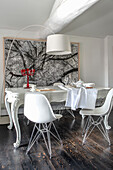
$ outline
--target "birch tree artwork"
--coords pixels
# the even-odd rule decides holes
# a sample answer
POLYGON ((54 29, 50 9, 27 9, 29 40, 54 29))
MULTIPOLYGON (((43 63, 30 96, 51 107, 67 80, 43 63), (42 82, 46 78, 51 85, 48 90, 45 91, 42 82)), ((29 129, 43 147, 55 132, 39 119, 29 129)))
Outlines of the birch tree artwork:
MULTIPOLYGON (((73 43, 71 44, 72 54, 70 55, 66 55, 62 56, 58 55, 47 55, 46 52, 46 41, 33 40, 29 40, 17 39, 14 42, 9 55, 8 61, 5 72, 5 87, 23 87, 23 84, 27 83, 26 82, 26 77, 21 75, 21 70, 29 68, 30 69, 35 69, 35 74, 32 76, 30 76, 30 83, 34 83, 38 86, 48 86, 52 85, 57 82, 60 82, 64 84, 70 84, 73 80, 74 82, 78 81, 79 72, 79 44, 77 43, 73 43)), ((9 49, 13 39, 9 39, 5 38, 4 39, 5 63, 6 62, 8 54, 9 49)))

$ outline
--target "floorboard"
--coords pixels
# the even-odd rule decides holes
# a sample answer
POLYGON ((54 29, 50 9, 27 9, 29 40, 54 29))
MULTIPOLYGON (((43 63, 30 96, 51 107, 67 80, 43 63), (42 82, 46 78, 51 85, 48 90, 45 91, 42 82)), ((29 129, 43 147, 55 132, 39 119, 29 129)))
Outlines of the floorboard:
POLYGON ((89 137, 84 145, 82 145, 82 130, 84 122, 79 114, 79 110, 74 113, 76 118, 75 121, 72 117, 67 111, 62 111, 63 117, 61 120, 54 122, 58 130, 63 142, 63 147, 55 140, 51 137, 52 145, 52 158, 50 159, 45 146, 44 142, 42 138, 40 138, 39 143, 34 145, 27 156, 25 153, 33 126, 32 121, 27 127, 27 119, 23 115, 19 115, 19 119, 22 133, 22 141, 20 146, 18 149, 14 149, 13 144, 15 142, 16 136, 15 129, 8 130, 6 125, 0 125, 0 169, 9 170, 66 170, 113 170, 113 144, 112 146, 113 140, 113 109, 110 115, 109 123, 112 128, 108 131, 111 142, 111 146, 110 147, 103 137, 96 128, 89 137))

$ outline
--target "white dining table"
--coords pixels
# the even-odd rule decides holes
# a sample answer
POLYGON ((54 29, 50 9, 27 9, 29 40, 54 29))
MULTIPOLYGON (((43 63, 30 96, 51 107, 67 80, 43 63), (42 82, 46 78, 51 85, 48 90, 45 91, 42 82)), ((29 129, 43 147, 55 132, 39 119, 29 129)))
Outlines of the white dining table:
MULTIPOLYGON (((16 142, 14 143, 14 147, 17 148, 20 146, 21 138, 21 132, 19 123, 18 118, 18 110, 20 106, 24 104, 24 97, 25 93, 29 92, 30 90, 31 89, 17 88, 6 88, 5 91, 6 95, 5 96, 5 103, 6 109, 8 113, 10 119, 10 123, 8 127, 8 129, 12 129, 13 125, 13 123, 16 131, 16 142), (11 103, 11 108, 10 106, 11 103)), ((66 100, 67 91, 59 88, 60 87, 54 86, 52 86, 47 87, 38 87, 38 89, 42 89, 44 90, 45 88, 45 91, 42 91, 38 92, 37 90, 37 94, 40 93, 45 95, 48 99, 50 103, 53 102, 61 102, 66 100), (52 88, 52 91, 49 91, 49 89, 51 90, 52 88)))
MULTIPOLYGON (((5 91, 5 103, 6 109, 8 113, 10 121, 10 123, 8 127, 8 129, 13 129, 13 123, 16 131, 16 142, 13 144, 15 148, 18 148, 20 146, 21 140, 21 132, 19 123, 18 118, 18 110, 20 106, 24 104, 24 97, 25 93, 29 92, 31 90, 29 89, 24 89, 23 87, 21 88, 6 88, 5 91), (11 104, 11 108, 10 106, 11 104)), ((39 89, 45 89, 45 91, 37 91, 37 94, 40 93, 45 95, 51 104, 51 102, 59 102, 66 101, 67 95, 67 90, 59 88, 58 86, 51 86, 47 87, 36 87, 39 89), (52 91, 46 90, 48 89, 52 89, 52 91)), ((109 115, 105 117, 105 121, 104 121, 106 129, 110 129, 110 126, 108 124, 108 119, 109 115)))

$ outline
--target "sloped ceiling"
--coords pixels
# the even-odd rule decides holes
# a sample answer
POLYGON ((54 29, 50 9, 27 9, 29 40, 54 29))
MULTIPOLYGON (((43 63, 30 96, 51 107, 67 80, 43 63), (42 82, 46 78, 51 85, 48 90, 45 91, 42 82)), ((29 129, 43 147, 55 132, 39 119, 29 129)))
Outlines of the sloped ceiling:
POLYGON ((84 36, 95 37, 104 38, 108 35, 112 35, 113 37, 113 0, 100 0, 99 2, 94 5, 86 11, 81 15, 79 16, 74 20, 66 27, 60 32, 62 33, 79 36, 84 36))
MULTIPOLYGON (((53 3, 54 5, 55 0, 0 0, 0 29, 14 29, 18 30, 28 25, 37 24, 42 24, 47 20, 52 9, 53 3)), ((68 34, 78 36, 82 36, 99 37, 103 38, 107 36, 108 35, 113 35, 113 0, 101 0, 96 4, 94 5, 81 15, 75 19, 67 26, 63 29, 60 33, 68 34)))

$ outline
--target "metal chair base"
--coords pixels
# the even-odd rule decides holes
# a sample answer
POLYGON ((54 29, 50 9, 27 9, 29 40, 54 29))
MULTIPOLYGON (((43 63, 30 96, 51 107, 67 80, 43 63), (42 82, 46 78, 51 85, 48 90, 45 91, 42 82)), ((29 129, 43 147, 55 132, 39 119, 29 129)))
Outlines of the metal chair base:
POLYGON ((108 133, 105 127, 106 126, 102 126, 104 125, 104 121, 103 116, 99 116, 96 121, 93 119, 93 116, 88 116, 87 120, 86 121, 85 125, 83 129, 82 136, 83 136, 83 140, 82 144, 84 144, 86 140, 90 135, 96 126, 102 134, 109 144, 110 145, 111 144, 110 141, 108 133))
POLYGON ((75 119, 75 116, 72 110, 66 109, 68 112, 68 114, 69 112, 74 119, 75 119))
POLYGON ((38 127, 36 123, 35 124, 30 138, 28 146, 26 153, 27 155, 28 153, 36 141, 38 144, 38 141, 41 135, 42 135, 47 149, 51 160, 52 151, 51 147, 51 143, 50 134, 62 144, 63 144, 59 134, 53 122, 51 122, 47 124, 47 123, 38 124, 38 127), (52 126, 53 126, 56 133, 56 135, 54 134, 50 131, 52 126), (46 141, 45 132, 47 135, 47 139, 46 141))

